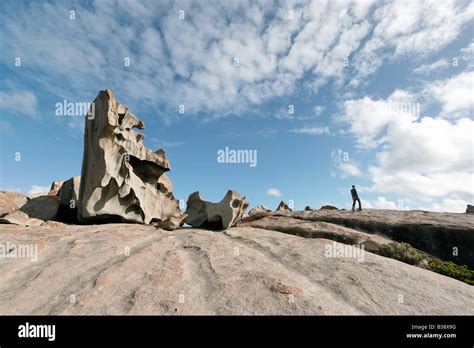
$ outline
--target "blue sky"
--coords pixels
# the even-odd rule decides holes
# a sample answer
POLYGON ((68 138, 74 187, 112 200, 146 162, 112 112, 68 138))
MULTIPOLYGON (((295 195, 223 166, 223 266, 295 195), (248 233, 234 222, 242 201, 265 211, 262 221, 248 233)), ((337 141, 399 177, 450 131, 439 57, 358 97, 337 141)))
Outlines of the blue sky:
POLYGON ((474 120, 473 116, 474 4, 468 1, 157 1, 116 1, 44 2, 4 1, 0 2, 1 46, 0 68, 1 152, 0 188, 31 193, 49 189, 50 182, 80 174, 83 146, 83 116, 56 116, 55 105, 65 100, 77 103, 92 102, 99 90, 111 88, 119 102, 126 105, 145 122, 145 144, 152 149, 164 148, 171 162, 175 197, 185 200, 190 193, 199 190, 204 200, 219 201, 230 188, 246 196, 252 207, 262 203, 274 209, 280 200, 291 201, 296 209, 332 204, 346 208, 350 206, 350 185, 356 184, 365 207, 463 212, 467 203, 474 203, 474 120), (257 151, 257 165, 253 168, 247 163, 217 163, 217 151, 225 148, 257 151))

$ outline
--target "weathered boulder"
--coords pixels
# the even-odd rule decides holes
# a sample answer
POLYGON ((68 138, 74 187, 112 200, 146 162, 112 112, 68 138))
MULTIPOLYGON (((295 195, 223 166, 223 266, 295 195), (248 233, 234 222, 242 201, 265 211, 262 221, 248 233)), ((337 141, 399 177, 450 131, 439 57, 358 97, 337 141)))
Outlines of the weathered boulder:
POLYGON ((48 193, 48 195, 54 195, 52 196, 58 195, 60 189, 64 182, 65 181, 59 180, 54 180, 51 185, 50 190, 48 193))
POLYGON ((474 214, 474 206, 469 204, 468 204, 466 209, 466 213, 473 214, 474 214))
POLYGON ((334 206, 330 205, 325 205, 321 207, 320 210, 338 210, 338 208, 334 206))
POLYGON ((28 201, 27 197, 19 193, 11 191, 0 191, 0 217, 4 216, 11 213, 20 208, 28 201))
POLYGON ((283 201, 281 201, 276 210, 277 211, 292 211, 292 209, 283 201))
POLYGON ((163 173, 170 170, 170 165, 164 150, 154 152, 143 145, 144 136, 133 128, 144 129, 144 123, 130 112, 127 106, 118 103, 110 90, 104 90, 99 93, 93 104, 93 113, 85 119, 84 152, 79 193, 78 218, 80 222, 109 222, 113 221, 143 223, 149 223, 153 220, 162 221, 172 217, 177 218, 183 217, 178 202, 170 191, 170 181, 162 177, 163 173))
POLYGON ((171 217, 161 221, 158 221, 152 220, 151 224, 158 228, 170 231, 174 230, 178 228, 183 225, 187 216, 186 214, 182 214, 181 216, 177 217, 171 217))
POLYGON ((77 223, 79 193, 80 187, 80 176, 75 176, 65 181, 64 181, 58 193, 60 200, 60 204, 56 220, 61 222, 68 223, 77 223))
POLYGON ((14 224, 24 226, 40 226, 45 221, 56 219, 59 206, 59 196, 44 195, 30 199, 20 208, 0 218, 0 223, 14 224))
POLYGON ((202 200, 198 191, 194 192, 188 197, 187 204, 187 208, 185 212, 187 214, 186 223, 194 227, 198 227, 214 229, 226 229, 234 225, 242 216, 248 205, 247 201, 236 192, 232 190, 229 190, 223 199, 218 203, 214 203, 202 200))
POLYGON ((57 213, 59 206, 59 197, 47 195, 43 195, 35 198, 30 199, 27 203, 20 208, 21 211, 25 213, 31 218, 39 219, 45 221, 52 220, 56 220, 57 213))
POLYGON ((264 205, 259 205, 253 208, 248 212, 248 216, 252 216, 256 214, 258 214, 264 212, 271 212, 271 210, 264 205))
POLYGON ((22 226, 40 226, 42 225, 44 221, 40 219, 35 218, 31 218, 24 212, 20 210, 16 210, 16 211, 10 213, 0 218, 0 223, 5 224, 12 224, 22 226))
POLYGON ((76 205, 79 199, 79 195, 81 176, 75 176, 63 182, 58 193, 60 200, 61 205, 76 205))

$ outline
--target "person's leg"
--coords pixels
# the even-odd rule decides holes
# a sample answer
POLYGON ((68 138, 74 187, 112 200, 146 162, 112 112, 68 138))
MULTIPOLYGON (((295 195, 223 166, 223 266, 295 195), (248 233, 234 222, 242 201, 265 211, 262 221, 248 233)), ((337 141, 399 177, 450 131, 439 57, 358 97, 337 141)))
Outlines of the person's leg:
POLYGON ((359 207, 359 210, 362 210, 361 206, 361 202, 359 198, 357 198, 358 203, 359 207))
POLYGON ((355 209, 356 200, 357 199, 353 198, 352 210, 354 211, 355 209))

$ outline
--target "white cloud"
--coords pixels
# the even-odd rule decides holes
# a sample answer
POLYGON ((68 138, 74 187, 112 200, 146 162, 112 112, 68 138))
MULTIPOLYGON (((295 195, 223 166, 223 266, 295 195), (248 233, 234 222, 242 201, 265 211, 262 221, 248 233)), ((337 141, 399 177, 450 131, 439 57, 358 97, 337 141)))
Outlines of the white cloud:
POLYGON ((376 149, 376 163, 368 167, 368 172, 373 184, 368 191, 382 193, 396 193, 416 200, 431 199, 443 200, 444 203, 437 203, 440 207, 452 202, 465 202, 474 198, 474 155, 473 146, 474 120, 467 118, 446 118, 446 113, 457 111, 473 112, 470 99, 465 92, 467 81, 473 75, 463 73, 447 80, 428 84, 420 95, 434 96, 442 106, 442 114, 435 117, 419 117, 415 96, 405 91, 397 90, 387 99, 373 100, 369 97, 346 101, 343 106, 344 111, 340 120, 349 126, 349 131, 358 145, 376 149), (412 109, 405 107, 415 105, 412 109), (462 98, 458 97, 455 93, 459 93, 462 98), (449 86, 445 90, 442 86, 449 86))
POLYGON ((345 101, 343 105, 343 113, 338 121, 349 125, 349 132, 355 136, 357 146, 365 148, 373 148, 381 144, 385 140, 380 135, 388 125, 397 120, 411 120, 416 117, 416 105, 414 96, 407 91, 399 90, 395 90, 387 100, 382 99, 378 100, 374 100, 367 96, 360 99, 345 101))
POLYGON ((317 116, 318 116, 323 112, 325 108, 323 106, 317 105, 316 105, 313 110, 314 111, 314 115, 317 116))
POLYGON ((468 62, 468 66, 473 68, 474 64, 474 42, 471 42, 469 45, 464 48, 461 49, 461 57, 463 60, 468 62))
POLYGON ((269 188, 266 192, 267 195, 275 197, 279 197, 283 195, 282 194, 279 189, 273 188, 269 188))
POLYGON ((7 110, 15 114, 22 114, 34 117, 38 116, 37 106, 38 108, 38 101, 34 93, 30 91, 0 91, 0 108, 7 110))
POLYGON ((29 190, 28 189, 27 195, 32 195, 45 193, 45 194, 49 192, 50 188, 51 187, 46 186, 34 185, 32 185, 29 190))
POLYGON ((289 130, 289 132, 300 134, 313 135, 318 135, 329 134, 329 128, 327 127, 301 127, 303 128, 298 128, 289 130))
POLYGON ((464 72, 454 77, 439 81, 434 82, 429 90, 433 97, 437 99, 442 105, 442 113, 446 116, 452 116, 456 117, 472 115, 472 111, 474 103, 474 72, 464 72))
POLYGON ((468 204, 472 204, 472 200, 471 202, 461 199, 457 198, 447 198, 437 202, 432 202, 430 206, 425 206, 418 208, 421 210, 425 210, 441 212, 445 212, 464 213, 468 204))
POLYGON ((375 24, 372 35, 361 50, 357 52, 354 58, 354 64, 359 78, 371 75, 387 60, 394 60, 403 56, 414 55, 424 56, 428 53, 438 51, 453 41, 474 16, 474 3, 470 2, 463 3, 452 1, 444 1, 397 0, 385 3, 377 8, 374 13, 375 24))
POLYGON ((151 139, 152 147, 155 148, 162 148, 165 150, 168 148, 173 148, 180 147, 186 144, 185 142, 181 141, 164 141, 156 138, 152 138, 154 139, 151 139))
MULTIPOLYGON (((365 200, 361 199, 363 208, 376 209, 390 209, 394 210, 399 208, 398 207, 396 203, 388 200, 384 197, 379 196, 378 198, 377 196, 377 200, 365 200)), ((406 207, 403 208, 407 209, 406 207)))
POLYGON ((0 15, 4 30, 4 51, 9 52, 0 58, 5 65, 11 65, 11 56, 26 56, 32 80, 51 94, 71 99, 91 100, 97 91, 90 89, 90 81, 114 89, 117 95, 126 95, 129 103, 143 102, 158 109, 162 117, 173 113, 181 103, 186 105, 186 116, 206 111, 215 118, 242 112, 269 99, 291 94, 300 90, 299 82, 305 78, 304 88, 314 91, 332 81, 341 86, 353 67, 359 78, 373 72, 386 60, 408 54, 423 56, 428 52, 440 49, 456 38, 472 16, 474 5, 451 2, 411 1, 378 2, 372 1, 343 1, 325 2, 317 1, 279 2, 277 7, 272 1, 160 2, 140 2, 120 1, 116 3, 108 2, 95 2, 91 5, 75 5, 76 20, 69 20, 69 4, 25 4, 21 6, 6 4, 0 15), (130 58, 131 67, 124 67, 123 59, 130 58), (180 10, 184 10, 185 17, 182 21, 178 16, 180 10), (344 64, 345 58, 350 58, 350 70, 344 64), (294 18, 290 18, 289 10, 294 11, 294 18), (131 17, 126 22, 121 20, 124 16, 131 17), (43 21, 53 17, 55 21, 43 21))
POLYGON ((356 164, 352 163, 340 163, 338 167, 338 168, 344 176, 361 176, 362 174, 361 170, 356 164))
POLYGON ((348 153, 340 149, 334 149, 331 153, 331 157, 335 168, 336 168, 337 172, 331 174, 335 175, 339 175, 344 178, 347 177, 358 177, 362 176, 362 172, 358 164, 350 158, 348 153))
POLYGON ((433 71, 442 69, 447 67, 450 65, 447 59, 441 59, 437 61, 430 64, 424 64, 413 70, 417 74, 427 74, 433 71))

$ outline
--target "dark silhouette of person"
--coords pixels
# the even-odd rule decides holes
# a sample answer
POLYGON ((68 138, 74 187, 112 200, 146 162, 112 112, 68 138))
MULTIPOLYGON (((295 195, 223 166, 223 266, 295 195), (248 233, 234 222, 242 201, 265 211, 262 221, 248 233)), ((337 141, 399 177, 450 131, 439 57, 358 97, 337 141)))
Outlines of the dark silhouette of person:
POLYGON ((352 184, 351 194, 353 201, 352 207, 352 211, 355 211, 355 205, 357 201, 359 206, 358 210, 360 211, 362 210, 361 206, 361 202, 358 195, 357 191, 354 184, 353 186, 352 184))

